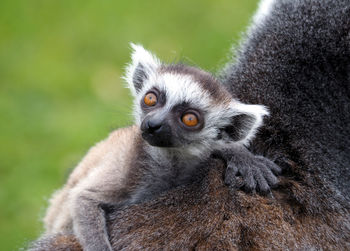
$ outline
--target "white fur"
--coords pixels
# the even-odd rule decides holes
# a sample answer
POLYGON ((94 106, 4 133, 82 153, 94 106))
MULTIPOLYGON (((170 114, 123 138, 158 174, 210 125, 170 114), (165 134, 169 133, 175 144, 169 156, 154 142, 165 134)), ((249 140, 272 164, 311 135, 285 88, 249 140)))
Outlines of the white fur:
POLYGON ((167 102, 173 103, 171 99, 175 99, 177 102, 184 101, 199 102, 203 104, 209 99, 203 100, 204 97, 209 97, 209 93, 202 93, 206 92, 188 75, 170 74, 172 73, 159 74, 158 69, 161 65, 161 63, 159 59, 140 45, 130 44, 133 50, 132 57, 132 62, 127 66, 126 73, 124 78, 128 84, 129 87, 135 97, 142 97, 151 87, 156 87, 167 92, 167 102), (136 93, 133 82, 134 73, 139 64, 146 68, 146 70, 148 77, 144 84, 140 93, 136 93))
POLYGON ((274 3, 275 5, 276 0, 262 0, 259 2, 259 6, 258 9, 255 14, 253 18, 253 23, 257 25, 262 24, 267 16, 269 15, 273 8, 274 3))
POLYGON ((243 114, 248 114, 252 115, 256 119, 254 123, 246 137, 239 142, 237 142, 248 146, 250 141, 253 139, 257 132, 257 129, 262 126, 263 122, 263 117, 269 115, 269 111, 268 111, 267 107, 266 107, 262 105, 253 105, 245 104, 238 102, 233 104, 234 108, 235 109, 243 114))
POLYGON ((165 91, 167 99, 167 107, 184 102, 189 102, 203 109, 210 105, 210 94, 206 91, 201 88, 199 84, 194 81, 191 76, 185 75, 176 74, 168 73, 163 74, 158 74, 154 80, 152 79, 146 82, 140 94, 142 93, 141 97, 143 97, 146 92, 153 87, 157 88, 161 91, 165 91))
POLYGON ((157 68, 161 65, 160 60, 151 53, 143 48, 141 45, 130 43, 130 47, 131 46, 133 50, 132 57, 132 62, 127 66, 126 71, 124 78, 128 84, 128 86, 134 96, 137 96, 136 91, 133 84, 133 79, 134 73, 136 69, 139 64, 142 64, 147 74, 153 74, 155 73, 157 68))

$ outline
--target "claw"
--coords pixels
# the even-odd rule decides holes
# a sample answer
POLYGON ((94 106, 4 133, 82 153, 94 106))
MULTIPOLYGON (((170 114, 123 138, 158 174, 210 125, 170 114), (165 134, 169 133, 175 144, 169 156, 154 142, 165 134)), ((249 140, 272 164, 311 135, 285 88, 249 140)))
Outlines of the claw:
POLYGON ((266 197, 271 198, 269 199, 274 199, 274 197, 271 191, 269 191, 266 195, 266 197))

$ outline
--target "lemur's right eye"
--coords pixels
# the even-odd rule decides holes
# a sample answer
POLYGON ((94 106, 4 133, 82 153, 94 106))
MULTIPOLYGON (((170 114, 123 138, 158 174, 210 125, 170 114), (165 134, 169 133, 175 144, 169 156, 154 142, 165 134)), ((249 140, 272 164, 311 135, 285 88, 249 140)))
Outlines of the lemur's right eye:
POLYGON ((157 97, 155 93, 151 92, 150 92, 146 94, 144 98, 144 103, 148 106, 153 106, 157 104, 157 97))

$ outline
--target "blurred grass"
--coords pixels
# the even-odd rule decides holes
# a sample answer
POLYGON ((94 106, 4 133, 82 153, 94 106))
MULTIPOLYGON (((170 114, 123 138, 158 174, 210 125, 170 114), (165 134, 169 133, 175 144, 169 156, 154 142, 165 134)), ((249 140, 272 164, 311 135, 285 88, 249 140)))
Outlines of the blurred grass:
POLYGON ((111 129, 131 124, 131 99, 120 78, 129 59, 130 50, 128 45, 130 41, 140 43, 157 54, 162 59, 171 61, 175 59, 184 58, 208 70, 215 71, 225 62, 232 43, 237 42, 256 6, 256 0, 243 1, 235 0, 158 1, 154 0, 144 1, 123 0, 117 1, 99 0, 36 0, 30 1, 2 0, 0 4, 0 202, 0 250, 13 250, 38 237, 42 230, 40 219, 44 213, 47 201, 53 191, 63 184, 67 170, 74 167, 90 146, 105 137, 111 129))

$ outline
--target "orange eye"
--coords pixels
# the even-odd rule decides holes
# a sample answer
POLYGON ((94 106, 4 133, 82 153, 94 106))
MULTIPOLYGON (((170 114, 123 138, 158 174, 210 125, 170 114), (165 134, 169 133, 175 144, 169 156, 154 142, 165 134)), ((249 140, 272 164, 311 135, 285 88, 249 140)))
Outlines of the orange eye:
POLYGON ((188 113, 184 115, 183 114, 182 121, 186 126, 191 127, 196 126, 198 123, 198 119, 196 115, 192 113, 188 113))
POLYGON ((150 92, 146 94, 144 98, 144 103, 148 106, 154 106, 157 102, 157 97, 154 93, 150 92))

